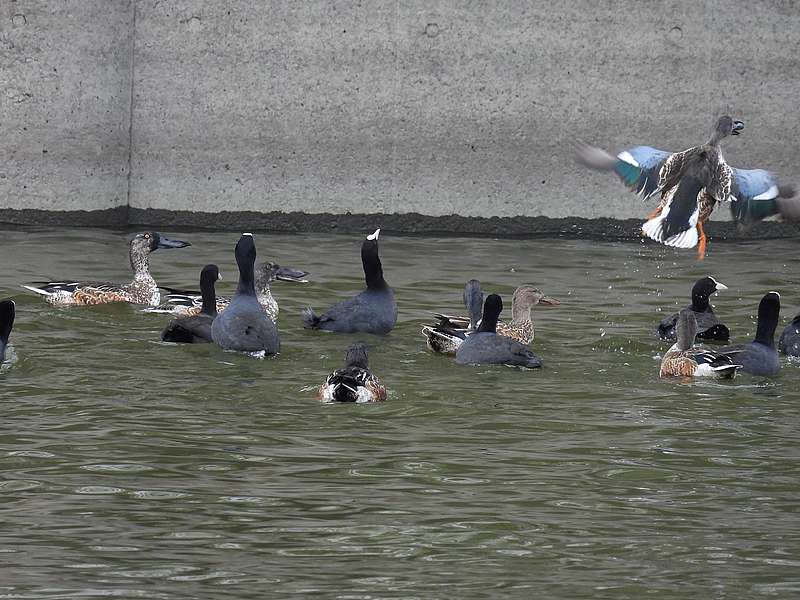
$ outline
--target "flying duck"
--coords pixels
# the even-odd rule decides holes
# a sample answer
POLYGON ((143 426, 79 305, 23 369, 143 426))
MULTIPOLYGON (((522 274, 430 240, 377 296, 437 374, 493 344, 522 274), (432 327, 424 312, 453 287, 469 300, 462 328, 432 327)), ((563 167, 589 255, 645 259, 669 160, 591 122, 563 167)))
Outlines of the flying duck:
MULTIPOLYGON (((478 280, 470 280, 465 287, 464 299, 470 318, 435 313, 439 321, 436 325, 423 327, 422 332, 425 336, 428 347, 435 352, 453 354, 466 336, 475 331, 477 327, 476 316, 479 321, 483 297, 478 280)), ((532 315, 532 308, 537 305, 556 306, 560 304, 558 300, 545 296, 542 291, 528 284, 517 287, 512 297, 512 316, 510 324, 499 320, 496 330, 498 334, 511 338, 527 345, 533 341, 535 333, 532 315)))
POLYGON ((739 135, 745 124, 726 115, 718 118, 709 141, 681 152, 672 153, 646 146, 634 146, 614 157, 601 149, 578 141, 576 150, 578 160, 587 166, 601 170, 613 170, 629 188, 646 200, 655 195, 660 195, 660 203, 641 228, 645 235, 665 245, 686 248, 698 246, 698 259, 704 258, 706 241, 703 224, 712 212, 717 202, 731 202, 734 217, 741 221, 762 219, 781 210, 779 199, 795 195, 793 186, 780 186, 774 174, 760 169, 748 170, 732 168, 725 161, 720 146, 721 141, 730 135, 739 135))
POLYGON ((162 341, 182 343, 206 343, 212 341, 212 324, 217 314, 217 306, 215 294, 215 282, 221 278, 217 265, 209 264, 202 269, 200 276, 200 286, 202 297, 202 305, 200 311, 195 314, 182 316, 171 321, 162 332, 161 337, 162 341))
POLYGON ((337 303, 319 316, 309 307, 303 311, 303 320, 306 328, 345 333, 359 332, 379 334, 388 334, 394 327, 397 320, 397 306, 393 291, 384 279, 382 267, 378 252, 378 239, 381 229, 377 229, 373 234, 368 235, 360 247, 367 288, 355 296, 337 303))
POLYGON ((0 301, 0 363, 5 359, 5 352, 9 342, 10 334, 12 330, 15 317, 15 304, 13 300, 8 299, 0 301))
POLYGON ((789 356, 800 357, 800 313, 793 318, 793 319, 784 329, 779 339, 778 349, 782 353, 789 356))
POLYGON ((243 233, 235 248, 235 256, 239 271, 239 280, 236 292, 226 309, 214 319, 211 330, 213 342, 224 349, 269 355, 279 353, 280 345, 277 327, 259 304, 256 294, 254 280, 254 268, 256 257, 256 247, 251 233, 243 233))
MULTIPOLYGON (((301 283, 307 283, 305 277, 310 273, 288 267, 283 267, 272 262, 257 264, 255 271, 255 284, 257 299, 273 322, 277 322, 279 307, 277 302, 271 293, 270 283, 279 280, 301 283)), ((145 308, 144 312, 163 313, 182 315, 195 315, 200 313, 203 301, 202 295, 195 291, 188 291, 161 287, 169 293, 164 294, 164 302, 158 306, 145 308)), ((216 312, 223 312, 230 302, 230 298, 216 296, 216 312)))
POLYGON ((661 362, 660 377, 679 376, 687 378, 705 376, 723 379, 733 378, 742 365, 735 363, 734 359, 735 355, 720 353, 694 345, 695 339, 698 333, 698 326, 694 311, 690 308, 684 308, 679 312, 675 328, 677 332, 677 341, 665 354, 661 362))
POLYGON ((368 363, 367 346, 362 343, 356 343, 349 347, 346 354, 344 367, 335 371, 328 376, 318 392, 318 399, 324 402, 344 402, 367 403, 385 401, 387 394, 386 389, 380 380, 369 370, 368 363))
POLYGON ((160 291, 149 270, 149 254, 159 249, 183 248, 192 245, 186 241, 168 239, 156 232, 138 233, 130 242, 129 257, 134 276, 133 282, 125 284, 84 281, 38 282, 23 287, 42 296, 47 303, 56 306, 91 305, 121 302, 156 305, 160 302, 160 291))
POLYGON ((501 297, 496 294, 491 294, 486 299, 480 325, 475 333, 469 334, 456 351, 456 362, 460 364, 501 364, 533 368, 542 367, 542 361, 523 344, 510 338, 497 334, 496 330, 498 319, 503 307, 501 297))
POLYGON ((720 349, 720 353, 734 354, 734 361, 742 365, 742 371, 753 375, 770 376, 777 375, 781 369, 778 354, 775 348, 774 337, 779 318, 780 306, 780 296, 778 292, 773 291, 766 294, 760 302, 758 310, 757 332, 754 341, 746 344, 727 346, 720 349))
MULTIPOLYGON (((696 320, 697 341, 712 341, 727 342, 730 338, 729 329, 717 317, 709 301, 710 296, 718 291, 729 289, 725 285, 716 281, 711 275, 697 280, 692 289, 692 302, 687 308, 693 312, 696 320)), ((676 340, 676 324, 680 313, 676 313, 660 321, 657 330, 659 337, 664 340, 671 341, 676 340)))

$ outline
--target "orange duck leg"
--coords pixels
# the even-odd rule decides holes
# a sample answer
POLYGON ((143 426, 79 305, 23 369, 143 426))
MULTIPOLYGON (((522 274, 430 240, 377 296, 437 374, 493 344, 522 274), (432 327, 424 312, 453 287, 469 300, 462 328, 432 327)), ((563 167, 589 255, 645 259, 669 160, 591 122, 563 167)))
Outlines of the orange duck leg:
POLYGON ((699 236, 698 245, 698 260, 703 260, 705 257, 707 239, 704 230, 702 221, 698 221, 697 226, 699 236))

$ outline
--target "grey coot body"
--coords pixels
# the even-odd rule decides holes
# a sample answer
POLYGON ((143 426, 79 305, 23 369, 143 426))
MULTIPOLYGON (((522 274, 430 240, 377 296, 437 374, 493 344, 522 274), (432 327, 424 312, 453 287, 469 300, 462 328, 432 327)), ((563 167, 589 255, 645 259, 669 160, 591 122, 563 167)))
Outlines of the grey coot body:
MULTIPOLYGON (((699 279, 692 288, 692 302, 687 308, 693 312, 697 325, 696 341, 710 341, 727 342, 730 338, 729 329, 718 318, 714 312, 709 301, 710 296, 719 291, 728 289, 728 287, 709 276, 699 279)), ((657 331, 662 340, 676 341, 676 324, 680 313, 676 313, 660 321, 657 331)))
POLYGON ((456 352, 456 362, 462 364, 501 364, 537 368, 542 366, 542 361, 528 347, 517 341, 496 333, 497 321, 503 306, 500 296, 492 294, 487 297, 480 326, 476 332, 466 337, 456 352))
POLYGON ((794 318, 784 329, 780 337, 778 347, 780 352, 789 356, 800 357, 800 313, 794 317, 794 318))
POLYGON ((753 375, 766 376, 773 376, 778 374, 780 370, 780 363, 778 354, 775 348, 774 337, 779 318, 780 304, 780 293, 772 291, 765 295, 760 302, 758 312, 757 332, 754 341, 750 343, 723 347, 720 352, 732 354, 735 362, 742 365, 742 371, 753 375))
POLYGON ((161 337, 163 341, 182 343, 206 343, 212 341, 212 325, 217 313, 215 289, 215 282, 221 278, 217 265, 210 264, 203 268, 200 275, 200 285, 202 300, 202 306, 200 312, 196 315, 180 317, 172 320, 162 332, 161 337))
POLYGON ((384 279, 378 252, 378 240, 380 229, 378 229, 362 243, 361 253, 367 288, 357 295, 334 305, 321 315, 316 315, 310 307, 303 311, 303 321, 307 328, 343 333, 351 333, 360 332, 378 334, 388 334, 394 327, 397 320, 397 306, 393 291, 384 279))
POLYGON ((5 359, 5 352, 8 345, 10 334, 12 330, 15 317, 15 304, 11 299, 0 301, 0 363, 5 359))
POLYGON ((257 299, 254 282, 254 268, 256 256, 256 249, 252 234, 244 233, 236 245, 235 254, 240 274, 237 290, 228 307, 214 319, 212 326, 212 340, 223 349, 247 352, 264 352, 268 355, 279 353, 280 347, 277 326, 269 318, 257 299))

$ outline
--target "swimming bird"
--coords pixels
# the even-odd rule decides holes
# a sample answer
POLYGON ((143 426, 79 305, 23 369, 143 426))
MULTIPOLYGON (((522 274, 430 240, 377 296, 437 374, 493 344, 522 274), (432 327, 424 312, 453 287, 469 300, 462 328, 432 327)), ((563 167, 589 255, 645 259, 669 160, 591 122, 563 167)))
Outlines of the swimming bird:
POLYGON ((210 264, 201 269, 200 280, 200 286, 202 297, 202 305, 200 311, 196 314, 182 316, 171 321, 162 332, 161 337, 162 341, 182 343, 206 343, 212 341, 212 324, 217 314, 217 307, 215 293, 215 282, 221 278, 217 265, 210 264))
POLYGON ((8 299, 0 301, 0 363, 5 359, 5 352, 8 345, 10 336, 15 318, 15 304, 13 300, 8 299))
POLYGON ((304 327, 343 333, 365 332, 363 333, 386 334, 394 328, 397 320, 397 306, 394 293, 384 279, 382 267, 378 252, 378 239, 381 229, 377 229, 373 234, 368 235, 361 248, 362 263, 366 281, 366 289, 354 297, 338 302, 318 317, 309 306, 303 312, 304 327))
POLYGON ((132 283, 123 284, 89 281, 38 282, 21 286, 40 295, 48 303, 55 306, 94 305, 116 302, 157 305, 160 301, 160 291, 149 270, 149 255, 158 249, 182 248, 192 245, 185 241, 169 239, 156 232, 138 233, 130 242, 129 257, 134 276, 132 283))
MULTIPOLYGON (((712 341, 727 342, 730 337, 729 329, 717 317, 709 301, 710 296, 718 291, 729 289, 725 285, 717 281, 711 275, 697 280, 692 289, 692 302, 687 308, 694 312, 697 326, 697 341, 712 341)), ((660 322, 656 331, 662 340, 672 341, 676 339, 676 324, 680 313, 675 313, 660 322)))
POLYGON ((784 329, 779 339, 778 349, 782 353, 789 356, 800 357, 800 313, 793 318, 793 319, 784 329))
MULTIPOLYGON (((466 336, 475 331, 477 324, 475 317, 479 318, 483 298, 478 280, 470 280, 466 286, 477 286, 477 293, 465 290, 465 305, 472 316, 468 318, 435 313, 439 321, 436 325, 423 327, 422 332, 425 336, 428 347, 435 352, 453 354, 466 336)), ((499 320, 496 331, 500 335, 509 337, 527 345, 534 341, 535 331, 532 316, 532 308, 537 305, 556 306, 560 304, 558 300, 545 296, 541 290, 529 285, 518 286, 512 297, 512 316, 510 324, 499 320)))
POLYGON ((732 202, 734 217, 741 221, 761 219, 784 210, 779 199, 794 196, 794 186, 781 186, 774 174, 760 169, 748 170, 732 168, 725 161, 720 146, 721 141, 730 135, 739 135, 745 124, 726 115, 718 119, 709 140, 705 143, 680 152, 673 153, 646 146, 634 146, 614 157, 601 149, 578 141, 576 149, 578 160, 585 165, 600 170, 613 170, 631 190, 636 192, 645 200, 660 194, 659 204, 642 228, 644 235, 666 245, 687 248, 698 246, 698 259, 705 257, 706 240, 703 225, 718 202, 732 202))
POLYGON ((345 402, 366 403, 384 401, 387 395, 386 388, 378 378, 369 370, 368 361, 367 346, 362 343, 356 343, 349 347, 346 354, 344 367, 335 371, 328 376, 318 392, 318 399, 324 402, 345 402))
POLYGON ((665 354, 661 362, 660 377, 675 376, 681 376, 687 378, 705 376, 723 379, 733 378, 742 365, 735 363, 735 355, 720 353, 694 345, 698 330, 698 326, 694 311, 690 308, 684 308, 678 314, 676 327, 677 333, 677 341, 665 354))
POLYGON ((779 318, 780 306, 780 296, 778 292, 773 291, 768 293, 761 299, 758 310, 757 332, 754 341, 749 343, 723 347, 718 352, 733 354, 736 362, 742 365, 742 371, 753 375, 772 376, 777 375, 781 369, 778 354, 775 348, 774 337, 779 318))
POLYGON ((239 280, 236 292, 228 307, 214 319, 212 326, 212 341, 224 349, 269 355, 279 353, 280 345, 277 327, 262 308, 257 299, 254 282, 254 268, 256 257, 256 247, 251 233, 243 233, 235 248, 235 256, 239 271, 239 280))
MULTIPOLYGON (((272 262, 257 264, 255 271, 255 286, 257 299, 273 322, 277 321, 279 307, 277 302, 271 293, 270 283, 279 280, 300 283, 307 283, 305 277, 310 273, 288 267, 284 267, 272 262)), ((145 308, 144 312, 163 313, 182 315, 195 315, 200 313, 202 302, 202 295, 195 291, 187 291, 163 287, 168 293, 164 294, 163 303, 157 306, 145 308)), ((230 298, 216 296, 216 312, 223 312, 230 302, 230 298)))
POLYGON ((481 322, 476 332, 467 336, 456 352, 456 362, 460 364, 501 364, 533 368, 542 367, 542 360, 529 350, 527 346, 513 339, 497 334, 496 330, 498 319, 503 307, 502 298, 496 294, 490 294, 485 301, 481 322))

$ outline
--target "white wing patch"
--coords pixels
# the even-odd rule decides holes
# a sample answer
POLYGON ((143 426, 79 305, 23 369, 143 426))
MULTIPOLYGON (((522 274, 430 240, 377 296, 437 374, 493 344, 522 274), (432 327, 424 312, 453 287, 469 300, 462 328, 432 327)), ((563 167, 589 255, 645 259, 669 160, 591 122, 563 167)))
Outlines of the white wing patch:
POLYGON ((772 185, 768 190, 758 195, 753 197, 753 200, 768 200, 777 198, 779 193, 778 187, 776 185, 772 185))

